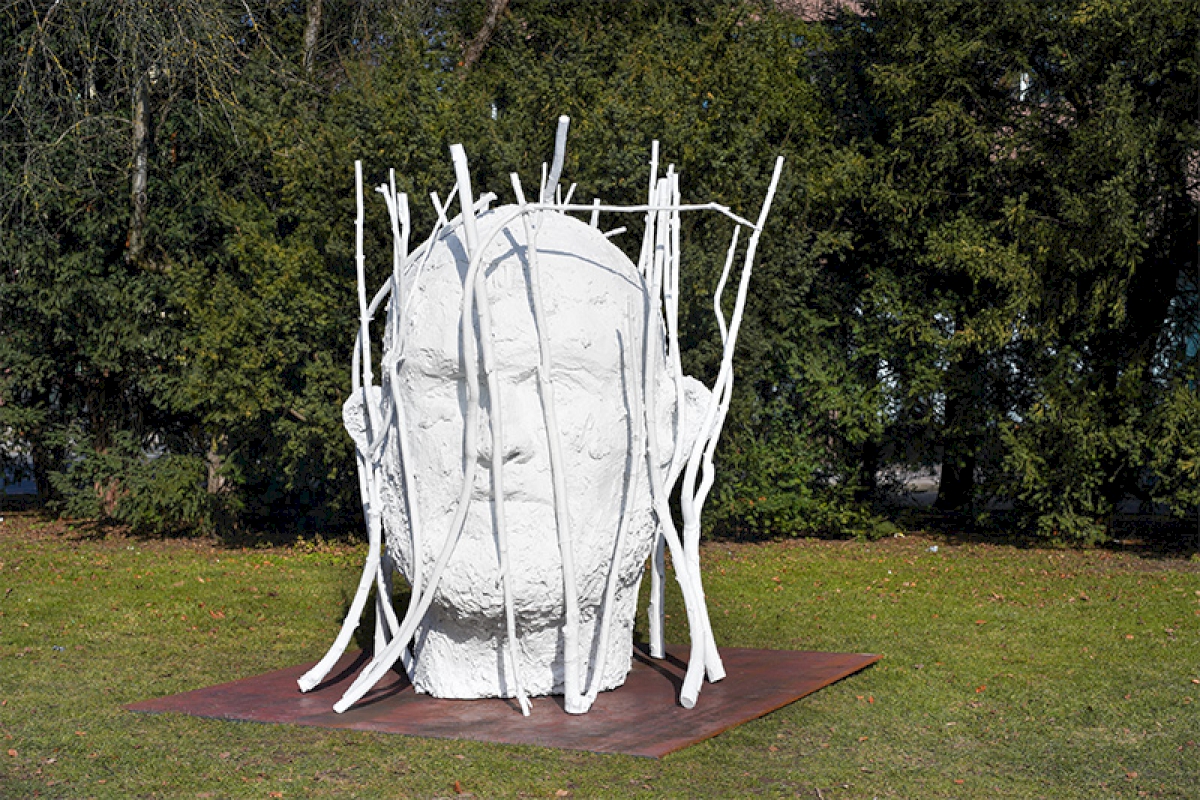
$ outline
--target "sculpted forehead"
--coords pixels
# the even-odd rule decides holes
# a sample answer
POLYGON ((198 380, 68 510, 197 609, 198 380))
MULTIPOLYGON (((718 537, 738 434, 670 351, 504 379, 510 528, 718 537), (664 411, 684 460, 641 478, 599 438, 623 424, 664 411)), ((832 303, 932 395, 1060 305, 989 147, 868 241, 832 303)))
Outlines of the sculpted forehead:
MULTIPOLYGON (((642 280, 631 261, 596 230, 572 217, 551 213, 543 214, 536 237, 544 320, 557 370, 579 370, 615 375, 618 369, 640 367, 640 358, 631 359, 631 339, 642 335, 645 295, 642 280)), ((486 290, 492 321, 497 363, 508 373, 533 370, 539 359, 537 327, 533 315, 525 227, 518 217, 493 238, 496 225, 512 218, 513 206, 504 206, 478 218, 480 240, 485 243, 486 290)), ((416 280, 404 335, 405 365, 431 377, 452 378, 461 376, 460 331, 463 283, 467 264, 457 230, 436 244, 419 276, 412 269, 409 280, 416 280)))

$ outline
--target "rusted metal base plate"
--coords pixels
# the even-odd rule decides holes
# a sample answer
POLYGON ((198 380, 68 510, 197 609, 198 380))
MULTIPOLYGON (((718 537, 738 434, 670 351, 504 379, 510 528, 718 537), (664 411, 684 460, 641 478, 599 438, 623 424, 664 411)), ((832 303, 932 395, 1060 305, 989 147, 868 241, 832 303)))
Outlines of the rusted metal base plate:
POLYGON ((361 652, 345 656, 323 684, 306 694, 299 691, 295 680, 313 665, 308 664, 128 706, 133 712, 173 712, 230 720, 296 724, 512 744, 523 744, 658 758, 780 708, 876 662, 879 655, 725 648, 720 650, 728 675, 722 682, 704 684, 695 709, 681 708, 677 698, 686 666, 684 648, 669 648, 666 660, 655 660, 635 649, 633 667, 623 687, 600 694, 587 715, 566 715, 560 697, 532 698, 532 716, 523 718, 515 701, 495 699, 469 700, 440 700, 416 693, 404 675, 393 673, 351 710, 339 715, 331 709, 367 660, 361 652))

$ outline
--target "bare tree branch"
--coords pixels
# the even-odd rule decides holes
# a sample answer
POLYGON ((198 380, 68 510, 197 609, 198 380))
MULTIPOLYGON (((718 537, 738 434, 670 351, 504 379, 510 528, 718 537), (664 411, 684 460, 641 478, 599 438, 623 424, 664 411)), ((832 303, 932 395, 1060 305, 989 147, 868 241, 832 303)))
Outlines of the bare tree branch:
POLYGON ((461 63, 464 73, 469 71, 478 61, 495 31, 501 17, 509 5, 509 0, 489 0, 487 14, 483 24, 476 34, 465 52, 461 63))
POLYGON ((314 68, 316 50, 322 22, 322 0, 308 0, 307 9, 307 17, 303 40, 303 65, 307 74, 311 75, 314 68))

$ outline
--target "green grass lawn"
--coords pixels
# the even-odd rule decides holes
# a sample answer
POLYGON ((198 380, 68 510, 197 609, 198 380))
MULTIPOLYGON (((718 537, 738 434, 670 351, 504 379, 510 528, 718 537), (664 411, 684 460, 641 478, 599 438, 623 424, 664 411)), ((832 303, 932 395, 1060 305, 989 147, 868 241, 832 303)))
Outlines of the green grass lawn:
MULTIPOLYGON (((723 646, 875 652, 885 656, 879 664, 765 717, 658 761, 546 749, 130 713, 122 705, 313 660, 330 644, 353 590, 365 548, 323 545, 230 550, 210 542, 99 537, 28 513, 9 514, 0 529, 0 793, 4 797, 455 797, 753 796, 826 798, 1059 797, 1200 797, 1200 561, 1123 552, 1025 549, 914 536, 872 543, 799 541, 754 545, 709 544, 703 553, 715 635, 723 646)), ((669 642, 687 640, 678 595, 670 597, 669 642)))

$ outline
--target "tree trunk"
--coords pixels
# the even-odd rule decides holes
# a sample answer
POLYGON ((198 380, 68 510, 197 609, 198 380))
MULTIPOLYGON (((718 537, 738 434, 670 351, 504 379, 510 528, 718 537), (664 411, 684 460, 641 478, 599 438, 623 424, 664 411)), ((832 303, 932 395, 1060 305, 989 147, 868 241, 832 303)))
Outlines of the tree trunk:
POLYGON ((132 131, 133 171, 131 185, 131 214, 127 242, 126 260, 132 263, 140 260, 145 247, 145 226, 147 211, 147 193, 150 135, 149 130, 149 75, 143 74, 134 89, 133 98, 132 131))
POLYGON ((314 68, 316 53, 322 22, 322 0, 308 0, 307 9, 307 20, 303 40, 303 65, 307 74, 312 75, 314 68))
POLYGON ((938 495, 933 507, 942 511, 959 511, 970 507, 974 500, 975 474, 985 413, 983 384, 985 379, 982 360, 979 356, 970 356, 951 365, 947 373, 945 386, 946 392, 945 420, 942 439, 943 456, 938 495))
POLYGON ((54 497, 53 487, 50 481, 49 474, 57 465, 54 454, 35 440, 31 447, 32 470, 38 502, 43 504, 54 497))
POLYGON ((965 448, 959 443, 952 447, 948 446, 943 461, 938 494, 934 507, 942 511, 959 511, 970 507, 974 493, 974 474, 976 463, 976 455, 965 448))
POLYGON ((869 502, 873 500, 878 487, 878 474, 881 458, 881 450, 880 443, 874 439, 870 439, 863 443, 860 453, 858 485, 855 490, 855 499, 861 502, 869 502))
POLYGON ((210 446, 206 455, 207 479, 207 493, 211 495, 221 494, 227 489, 228 483, 227 478, 220 473, 223 465, 223 458, 222 451, 226 442, 225 434, 211 437, 210 446))
POLYGON ((488 0, 488 10, 483 24, 471 42, 464 54, 461 66, 464 73, 468 72, 478 61, 495 30, 501 17, 509 5, 509 0, 488 0))

